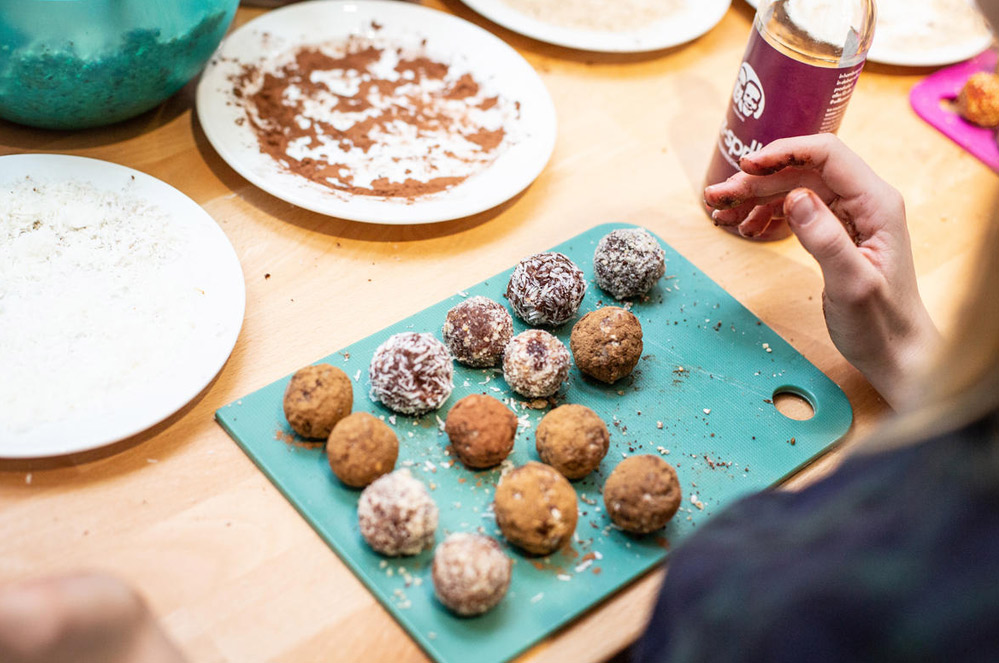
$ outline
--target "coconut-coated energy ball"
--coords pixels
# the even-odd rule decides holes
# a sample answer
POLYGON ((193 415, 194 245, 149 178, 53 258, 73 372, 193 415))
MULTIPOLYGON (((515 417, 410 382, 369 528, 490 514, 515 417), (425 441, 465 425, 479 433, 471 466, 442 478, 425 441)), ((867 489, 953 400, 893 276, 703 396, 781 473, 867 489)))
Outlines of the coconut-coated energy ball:
POLYGON ((597 468, 609 450, 609 431, 602 419, 590 408, 576 404, 567 404, 556 408, 547 413, 539 424, 536 433, 536 449, 542 461, 558 470, 562 475, 571 480, 581 479, 597 468))
POLYGON ((515 269, 508 284, 506 295, 515 313, 528 324, 534 326, 557 326, 574 317, 585 295, 586 283, 583 272, 565 255, 553 252, 536 254, 521 261, 515 269))
POLYGON ((513 336, 512 318, 504 306, 483 296, 473 296, 460 303, 448 311, 442 332, 444 341, 459 363, 474 367, 491 367, 500 363, 506 345, 513 336))
POLYGON ((542 330, 528 330, 514 337, 507 346, 503 363, 503 372, 505 380, 512 390, 523 396, 531 398, 543 398, 554 395, 568 378, 570 363, 570 355, 568 349, 554 335, 542 330))
POLYGON ((393 470, 398 456, 399 446, 396 434, 388 425, 367 412, 356 412, 339 421, 331 433, 326 446, 327 459, 333 472, 345 485, 357 488, 366 486, 379 477, 393 470))
POLYGON ((432 577, 436 596, 448 609, 461 616, 477 616, 489 611, 501 601, 510 586, 512 561, 493 538, 484 535, 465 533, 454 533, 449 536, 436 548, 432 565, 432 577))
POLYGON ((415 555, 432 546, 438 522, 438 509, 423 483, 413 477, 408 469, 400 469, 377 479, 362 491, 358 504, 358 517, 361 534, 371 548, 385 556, 415 555))
POLYGON ((447 400, 453 390, 453 359, 446 346, 430 334, 407 332, 393 335, 377 348, 369 365, 370 393, 372 400, 379 401, 392 410, 406 415, 419 415, 438 408, 447 400))
POLYGON ((488 395, 472 394, 458 401, 449 411, 445 424, 445 431, 458 458, 469 468, 482 469, 497 465, 507 458, 513 448, 518 425, 517 417, 510 409, 498 400, 488 395))
POLYGON ((328 364, 319 364, 304 367, 295 373, 291 379, 284 394, 283 407, 285 416, 293 430, 304 439, 326 439, 337 422, 352 411, 353 391, 351 380, 343 371, 328 364))
POLYGON ((640 360, 643 349, 643 331, 638 318, 630 312, 618 307, 605 307, 588 313, 573 326, 570 339, 570 346, 575 363, 581 372, 603 382, 610 384, 630 374, 640 360))
POLYGON ((646 230, 638 228, 614 230, 600 240, 594 254, 594 269, 597 285, 618 300, 642 295, 649 291, 665 273, 665 252, 655 238, 646 230))
POLYGON ((631 456, 618 464, 605 483, 603 493, 605 508, 612 521, 624 530, 638 534, 645 534, 664 527, 673 517, 679 508, 682 496, 679 482, 675 469, 658 456, 650 455, 631 456))
POLYGON ((569 543, 575 530, 578 516, 578 510, 576 493, 567 479, 551 467, 537 462, 529 462, 503 476, 496 489, 494 508, 497 522, 505 538, 513 544, 534 555, 546 555, 561 549, 569 543))

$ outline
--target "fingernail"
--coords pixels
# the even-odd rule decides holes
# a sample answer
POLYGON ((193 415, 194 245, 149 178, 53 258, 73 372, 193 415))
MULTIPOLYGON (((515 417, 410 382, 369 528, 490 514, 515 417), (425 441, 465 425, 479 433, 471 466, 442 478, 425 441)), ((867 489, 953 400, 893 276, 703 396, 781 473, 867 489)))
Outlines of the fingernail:
POLYGON ((813 198, 812 194, 806 191, 793 192, 789 197, 787 208, 789 220, 799 226, 803 226, 812 222, 818 215, 818 208, 813 198))

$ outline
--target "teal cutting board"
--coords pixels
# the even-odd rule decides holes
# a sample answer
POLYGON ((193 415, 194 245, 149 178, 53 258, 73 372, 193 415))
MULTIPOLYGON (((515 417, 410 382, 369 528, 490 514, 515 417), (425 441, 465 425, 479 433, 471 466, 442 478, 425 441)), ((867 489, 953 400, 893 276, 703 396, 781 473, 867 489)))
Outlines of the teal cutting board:
MULTIPOLYGON (((507 661, 601 601, 664 559, 666 552, 736 497, 771 486, 804 466, 845 435, 852 423, 852 410, 843 392, 787 343, 665 243, 667 276, 633 309, 644 328, 644 356, 633 374, 612 386, 594 383, 573 369, 561 400, 589 406, 605 419, 611 431, 611 449, 597 472, 574 484, 579 496, 580 518, 572 547, 545 558, 533 558, 508 548, 514 562, 511 590, 501 604, 485 616, 470 619, 453 617, 434 599, 429 570, 431 551, 412 558, 385 559, 370 550, 360 537, 356 516, 357 491, 345 487, 331 474, 321 447, 298 444, 282 415, 282 396, 290 375, 216 411, 218 421, 350 568, 433 659, 450 663, 507 661), (604 511, 600 489, 607 475, 625 456, 657 453, 676 467, 685 496, 679 513, 661 533, 636 538, 612 527, 604 511), (805 422, 787 419, 771 404, 774 394, 787 391, 803 396, 814 407, 814 416, 805 422)), ((318 360, 340 367, 355 380, 354 410, 368 410, 392 424, 400 440, 399 464, 427 484, 440 509, 439 542, 450 531, 482 531, 502 540, 489 507, 500 471, 472 472, 450 457, 440 424, 452 404, 476 391, 504 399, 512 396, 498 371, 455 366, 455 391, 439 412, 415 418, 394 414, 368 399, 367 365, 375 348, 391 334, 409 330, 439 334, 447 311, 466 296, 483 295, 501 302, 511 269, 457 294, 382 331, 318 360)), ((552 249, 572 257, 591 281, 579 314, 616 302, 592 283, 592 257, 597 241, 612 229, 630 226, 615 224, 596 227, 552 249)), ((522 423, 511 459, 517 466, 537 458, 533 432, 544 412, 517 406, 522 423)), ((572 321, 555 331, 568 346, 572 321)), ((516 333, 526 327, 515 318, 516 333)))

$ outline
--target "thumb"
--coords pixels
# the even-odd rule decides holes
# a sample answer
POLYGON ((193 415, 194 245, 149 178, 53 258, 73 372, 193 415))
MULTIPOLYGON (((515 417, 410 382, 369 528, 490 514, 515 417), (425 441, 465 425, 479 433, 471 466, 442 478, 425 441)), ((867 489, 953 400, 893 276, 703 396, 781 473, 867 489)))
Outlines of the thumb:
POLYGON ((867 266, 865 259, 860 253, 841 222, 815 193, 807 189, 798 188, 790 192, 785 199, 784 209, 788 224, 803 246, 818 262, 822 270, 827 286, 831 281, 839 282, 861 276, 867 266))

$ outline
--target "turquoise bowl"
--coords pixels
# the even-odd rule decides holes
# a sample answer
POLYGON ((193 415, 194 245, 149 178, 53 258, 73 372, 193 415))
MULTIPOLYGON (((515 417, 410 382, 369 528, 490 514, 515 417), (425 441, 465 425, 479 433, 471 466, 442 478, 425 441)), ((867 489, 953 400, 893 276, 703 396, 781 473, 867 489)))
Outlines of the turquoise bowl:
POLYGON ((105 125, 124 120, 155 107, 182 87, 199 72, 223 38, 237 8, 237 0, 0 0, 0 117, 26 125, 58 129, 77 129, 105 125))

